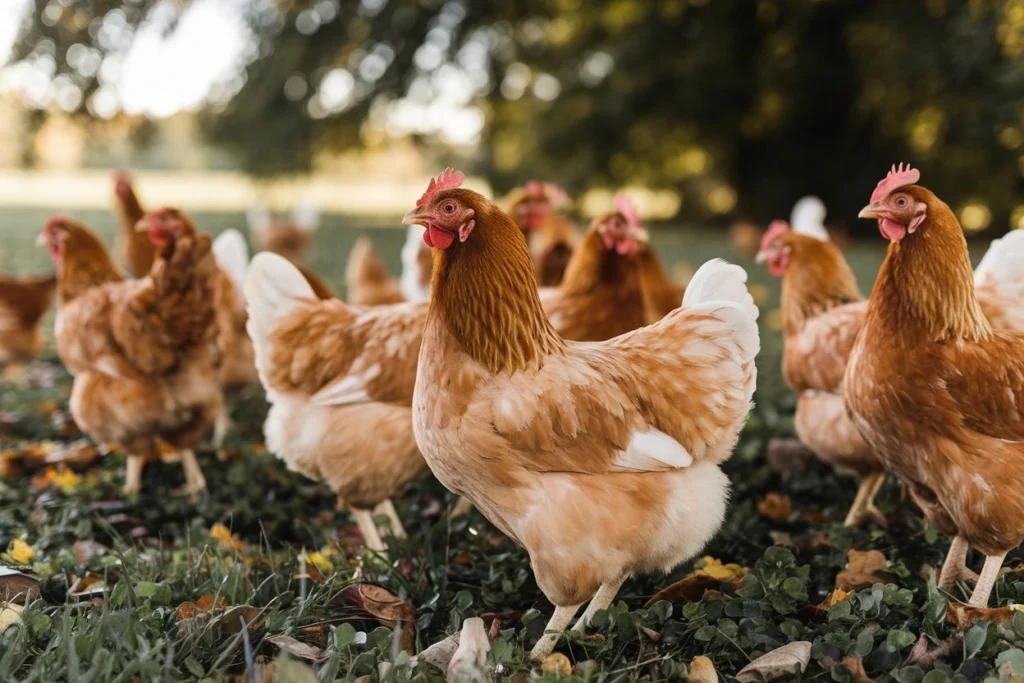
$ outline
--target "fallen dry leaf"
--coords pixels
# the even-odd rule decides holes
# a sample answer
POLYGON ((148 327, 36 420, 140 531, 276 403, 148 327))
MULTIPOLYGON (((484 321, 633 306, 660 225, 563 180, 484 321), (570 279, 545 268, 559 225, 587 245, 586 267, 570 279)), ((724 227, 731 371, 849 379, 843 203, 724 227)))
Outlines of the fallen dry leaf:
POLYGON ((85 575, 74 579, 68 590, 67 595, 74 598, 87 598, 96 595, 102 595, 106 588, 103 576, 90 572, 85 575))
POLYGON ((837 603, 848 600, 852 594, 852 592, 837 588, 837 589, 830 593, 824 601, 818 605, 818 608, 827 611, 837 603))
POLYGON ((2 634, 10 627, 17 624, 20 624, 22 620, 21 616, 24 610, 24 605, 17 603, 0 603, 0 634, 2 634))
POLYGON ((21 539, 14 539, 8 549, 7 556, 14 562, 18 564, 25 565, 29 564, 36 554, 35 550, 27 543, 21 539))
POLYGON ((865 671, 862 657, 857 655, 847 655, 841 662, 850 674, 852 683, 873 683, 872 679, 867 676, 865 671))
POLYGON ((72 548, 76 562, 79 567, 84 567, 94 558, 107 552, 107 547, 91 539, 75 541, 72 548))
POLYGON ((213 609, 219 609, 228 607, 228 604, 222 599, 218 598, 213 594, 208 593, 203 595, 195 601, 196 608, 201 611, 209 611, 213 609))
POLYGON ((949 656, 962 649, 963 641, 963 634, 958 634, 940 643, 932 650, 928 649, 929 640, 926 634, 922 633, 910 652, 907 662, 908 665, 918 665, 926 669, 932 668, 936 661, 949 656))
POLYGON ((286 635, 281 634, 268 637, 266 640, 282 650, 287 652, 297 658, 316 663, 322 658, 323 654, 322 650, 299 641, 286 635))
POLYGON ((0 602, 11 602, 17 600, 23 604, 34 600, 39 594, 39 579, 5 566, 0 566, 0 602))
POLYGON ((226 549, 234 551, 239 551, 245 549, 246 544, 229 530, 223 523, 216 523, 210 528, 209 535, 212 539, 217 541, 219 546, 226 549))
POLYGON ((787 519, 793 514, 793 506, 789 497, 781 494, 772 492, 767 494, 764 498, 757 503, 757 510, 760 515, 774 521, 782 521, 787 519))
POLYGON ((876 572, 884 570, 887 563, 885 556, 879 551, 875 550, 865 551, 850 550, 848 554, 848 560, 846 568, 837 575, 836 579, 835 588, 849 591, 863 586, 881 582, 885 584, 885 579, 876 575, 876 572))
POLYGON ((429 646, 425 649, 417 656, 417 660, 429 663, 442 671, 447 671, 449 665, 454 654, 458 648, 461 636, 461 633, 455 633, 442 640, 429 646))
POLYGON ((748 573, 749 569, 734 563, 723 564, 719 559, 709 556, 704 556, 695 562, 695 569, 692 576, 704 576, 725 581, 740 579, 748 573))
POLYGON ((59 403, 54 400, 45 400, 36 404, 35 408, 35 412, 41 416, 48 417, 59 409, 59 403))
MULTIPOLYGON (((658 592, 647 601, 645 609, 662 600, 677 603, 695 602, 701 600, 706 591, 718 591, 723 581, 702 575, 688 577, 674 583, 658 592)), ((726 582, 739 586, 739 579, 726 582)))
POLYGON ((32 478, 32 487, 40 491, 56 486, 63 494, 72 494, 82 482, 82 477, 70 469, 64 468, 59 469, 53 466, 47 466, 43 472, 37 475, 32 478))
POLYGON ((570 676, 572 672, 572 666, 567 656, 560 653, 553 653, 546 656, 543 661, 541 666, 542 672, 545 676, 554 676, 558 677, 565 676, 570 676))
POLYGON ((688 678, 691 683, 718 683, 719 678, 713 664, 709 658, 705 656, 697 656, 690 662, 688 678))
POLYGON ((804 672, 810 659, 812 643, 808 641, 796 641, 783 646, 765 654, 751 662, 735 676, 742 683, 759 683, 787 675, 796 675, 804 672))
POLYGON ((364 609, 379 620, 385 627, 394 628, 401 622, 402 628, 402 646, 405 651, 412 652, 415 640, 415 620, 418 613, 413 606, 382 587, 371 584, 358 584, 357 589, 359 598, 364 609))
POLYGON ((947 607, 947 621, 953 625, 958 631, 963 632, 969 629, 980 621, 987 621, 997 625, 1010 622, 1018 611, 1024 611, 1024 605, 1012 605, 996 608, 982 608, 974 607, 961 603, 949 603, 947 607))

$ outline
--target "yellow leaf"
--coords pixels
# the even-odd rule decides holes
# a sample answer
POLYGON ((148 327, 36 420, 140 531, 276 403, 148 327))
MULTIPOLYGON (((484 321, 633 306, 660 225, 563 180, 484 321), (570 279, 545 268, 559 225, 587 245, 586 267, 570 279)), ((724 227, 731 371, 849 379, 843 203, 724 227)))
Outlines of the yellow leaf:
POLYGON ((209 536, 218 542, 221 547, 235 551, 241 550, 245 548, 245 543, 236 536, 232 534, 226 526, 220 523, 215 523, 211 528, 209 532, 209 536))
POLYGON ((21 539, 15 539, 8 550, 8 554, 13 561, 19 564, 29 564, 36 554, 35 550, 31 546, 21 539))
POLYGON ((314 566, 322 572, 331 572, 335 569, 333 563, 321 552, 315 552, 311 553, 305 553, 305 558, 306 562, 314 566))
POLYGON ((695 568, 694 575, 700 575, 707 576, 716 580, 727 581, 743 577, 750 570, 734 563, 724 564, 718 559, 706 555, 695 563, 695 568))
POLYGON ((77 474, 69 468, 55 474, 52 478, 52 483, 56 485, 63 493, 68 494, 72 493, 82 481, 82 477, 77 474))

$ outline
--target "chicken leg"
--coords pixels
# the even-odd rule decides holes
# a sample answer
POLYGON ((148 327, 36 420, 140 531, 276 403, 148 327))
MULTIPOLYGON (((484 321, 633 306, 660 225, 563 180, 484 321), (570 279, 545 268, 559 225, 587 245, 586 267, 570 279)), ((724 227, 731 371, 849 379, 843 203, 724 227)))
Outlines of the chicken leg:
POLYGON ((989 600, 996 581, 1007 553, 1005 552, 999 555, 987 556, 980 576, 974 591, 971 596, 969 603, 970 607, 984 608, 988 606, 989 600))
POLYGON ((573 631, 583 632, 589 624, 594 615, 601 610, 607 610, 611 605, 627 577, 625 576, 618 580, 604 584, 599 589, 590 602, 583 614, 573 627, 573 631))
POLYGON ((535 662, 539 662, 552 652, 556 643, 570 623, 581 605, 572 606, 556 606, 553 614, 545 628, 545 632, 530 653, 530 659, 535 662))
POLYGON ((396 539, 406 539, 407 535, 405 530, 394 506, 390 499, 386 499, 374 508, 372 513, 373 517, 381 515, 386 516, 389 522, 391 536, 396 539))
POLYGON ((385 549, 385 545, 380 535, 371 511, 364 509, 349 508, 350 511, 363 537, 366 548, 377 553, 382 553, 385 549))
POLYGON ((960 581, 975 583, 979 581, 979 576, 967 567, 966 561, 969 545, 965 538, 958 535, 953 540, 942 567, 938 581, 938 588, 949 589, 960 581))
POLYGON ((884 471, 870 474, 862 478, 854 501, 844 521, 844 527, 858 527, 865 522, 874 521, 883 526, 887 526, 887 520, 874 504, 874 500, 885 481, 886 475, 884 471))
POLYGON ((455 519, 468 514, 473 510, 473 503, 467 498, 460 496, 449 513, 449 519, 455 519))
POLYGON ((141 479, 144 462, 144 458, 139 456, 132 455, 128 455, 126 466, 126 479, 125 484, 122 490, 125 495, 135 495, 139 493, 141 486, 141 479))
POLYGON ((194 496, 199 493, 206 490, 206 483, 205 478, 199 465, 194 451, 190 449, 181 450, 181 463, 185 476, 185 481, 184 493, 191 496, 194 496))

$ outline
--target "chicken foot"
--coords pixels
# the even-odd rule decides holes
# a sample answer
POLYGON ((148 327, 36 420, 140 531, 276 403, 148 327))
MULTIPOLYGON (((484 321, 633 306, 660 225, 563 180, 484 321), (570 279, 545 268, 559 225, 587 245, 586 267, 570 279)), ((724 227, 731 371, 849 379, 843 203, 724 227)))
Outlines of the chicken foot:
POLYGON ((181 456, 181 463, 185 476, 185 485, 183 491, 186 495, 194 496, 207 488, 206 481, 196 457, 195 452, 190 449, 185 449, 180 452, 181 456))
POLYGON ((575 616, 581 604, 573 606, 556 606, 553 614, 545 628, 545 632, 538 641, 530 653, 530 659, 535 662, 539 662, 552 652, 556 643, 575 616))
POLYGON ((141 488, 141 480, 144 462, 144 458, 140 456, 128 455, 126 466, 126 477, 125 484, 122 490, 124 495, 134 495, 138 494, 141 488))
POLYGON ((996 581, 1007 553, 997 555, 986 556, 985 562, 980 576, 974 591, 971 596, 968 603, 971 607, 984 608, 988 606, 989 600, 996 581))
POLYGON ((887 526, 887 520, 874 504, 874 500, 885 481, 886 473, 883 471, 870 474, 862 478, 854 501, 844 521, 844 527, 857 527, 868 521, 874 521, 883 526, 887 526))
POLYGON ((957 535, 953 540, 942 567, 938 579, 938 588, 949 589, 960 581, 975 583, 979 581, 979 576, 967 567, 966 562, 969 545, 964 537, 957 535))
POLYGON ((396 539, 406 539, 407 535, 403 525, 391 500, 386 499, 374 508, 372 514, 374 516, 386 516, 389 521, 391 536, 396 539))
POLYGON ((448 515, 449 519, 455 519, 468 514, 473 510, 473 503, 467 498, 460 496, 452 508, 448 515))
POLYGON ((592 599, 583 614, 573 627, 573 631, 583 632, 589 624, 594 615, 601 610, 607 610, 611 605, 627 577, 623 576, 622 578, 602 585, 592 599))
POLYGON ((349 510, 353 517, 363 537, 366 548, 377 553, 381 553, 385 550, 385 546, 373 517, 373 512, 365 509, 358 509, 350 507, 349 510))

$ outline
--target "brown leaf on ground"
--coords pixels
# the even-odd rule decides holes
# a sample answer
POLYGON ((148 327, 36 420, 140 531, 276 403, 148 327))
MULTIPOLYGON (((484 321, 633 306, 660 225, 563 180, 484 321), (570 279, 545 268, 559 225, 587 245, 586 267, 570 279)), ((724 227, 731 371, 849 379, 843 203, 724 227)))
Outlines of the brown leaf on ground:
POLYGON ((212 609, 219 609, 228 607, 228 604, 222 599, 217 598, 214 594, 204 594, 197 599, 195 603, 197 609, 201 611, 209 611, 212 609))
POLYGON ((927 635, 922 633, 909 654, 907 664, 920 666, 925 669, 931 669, 937 661, 961 650, 963 641, 963 634, 958 634, 941 643, 933 649, 929 650, 928 646, 929 642, 927 635))
POLYGON ((321 649, 306 644, 286 635, 280 634, 266 638, 266 641, 287 652, 297 658, 316 663, 323 657, 323 653, 321 649))
POLYGON ((73 545, 73 552, 76 562, 79 567, 83 567, 89 563, 92 559, 107 552, 108 547, 90 539, 76 541, 73 545))
POLYGON ((1018 611, 1024 611, 1024 606, 1014 605, 996 608, 980 608, 961 603, 949 603, 947 607, 947 621, 953 625, 961 632, 968 630, 978 622, 987 621, 997 625, 1010 622, 1018 611))
POLYGON ((645 626, 639 625, 638 627, 641 633, 643 633, 647 638, 653 642, 660 642, 661 638, 661 634, 658 632, 650 628, 645 626))
POLYGON ((45 400, 36 404, 35 408, 35 412, 41 416, 48 417, 59 409, 59 403, 55 400, 45 400))
MULTIPOLYGON (((647 601, 645 609, 662 600, 675 603, 687 603, 701 600, 706 591, 718 591, 724 581, 701 575, 685 578, 672 584, 658 592, 647 601)), ((739 582, 738 578, 727 582, 739 587, 739 582)))
POLYGON ((848 554, 848 560, 846 568, 837 575, 836 579, 835 588, 849 591, 863 586, 881 582, 885 583, 885 579, 876 575, 876 572, 884 570, 887 562, 885 557, 881 552, 876 550, 864 551, 850 550, 848 554))
POLYGON ((831 593, 830 593, 824 601, 818 605, 818 608, 827 611, 836 604, 848 600, 852 593, 852 591, 848 591, 838 588, 831 593))
POLYGON ((554 676, 558 677, 565 676, 570 676, 572 672, 572 666, 567 656, 560 653, 553 653, 546 656, 543 661, 541 666, 542 672, 545 676, 554 676))
POLYGON ((782 521, 787 519, 793 514, 793 506, 789 497, 778 493, 773 492, 767 494, 764 498, 757 503, 757 510, 760 515, 774 521, 782 521))
POLYGON ((866 674, 862 657, 855 655, 848 655, 841 662, 850 674, 852 683, 874 683, 866 674))
POLYGON ((735 676, 742 683, 762 683, 783 676, 800 674, 804 672, 810 660, 812 643, 808 641, 796 641, 783 646, 765 654, 751 662, 735 676))
POLYGON ((415 621, 417 614, 416 609, 411 605, 382 587, 371 584, 358 584, 357 589, 359 598, 364 609, 376 618, 384 625, 394 629, 398 623, 402 623, 402 646, 404 650, 411 653, 413 649, 415 640, 415 621))
POLYGON ((709 658, 705 656, 698 656, 693 658, 689 666, 688 679, 691 683, 718 683, 719 678, 713 664, 709 658))
POLYGON ((95 595, 102 594, 106 588, 103 577, 94 573, 90 572, 83 576, 74 579, 69 588, 67 594, 69 597, 80 598, 89 598, 95 595))
POLYGON ((11 602, 16 601, 21 603, 30 602, 39 596, 39 580, 32 576, 12 569, 8 567, 0 566, 0 602, 11 602))

